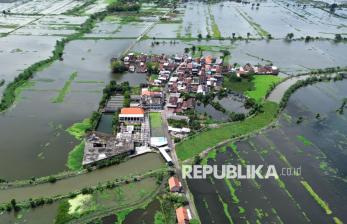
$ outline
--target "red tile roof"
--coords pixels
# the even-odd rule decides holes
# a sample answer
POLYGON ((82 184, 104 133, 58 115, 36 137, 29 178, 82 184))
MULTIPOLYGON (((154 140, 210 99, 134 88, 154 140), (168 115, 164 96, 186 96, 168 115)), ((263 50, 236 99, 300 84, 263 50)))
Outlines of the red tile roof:
POLYGON ((178 179, 179 178, 174 177, 170 177, 168 181, 169 183, 170 190, 175 187, 181 187, 180 182, 178 179))
POLYGON ((126 108, 122 108, 121 110, 121 114, 144 114, 144 110, 142 108, 136 107, 130 107, 126 108))
POLYGON ((176 211, 176 215, 178 224, 184 224, 189 223, 189 219, 187 210, 185 209, 187 208, 181 207, 179 208, 177 208, 176 211))

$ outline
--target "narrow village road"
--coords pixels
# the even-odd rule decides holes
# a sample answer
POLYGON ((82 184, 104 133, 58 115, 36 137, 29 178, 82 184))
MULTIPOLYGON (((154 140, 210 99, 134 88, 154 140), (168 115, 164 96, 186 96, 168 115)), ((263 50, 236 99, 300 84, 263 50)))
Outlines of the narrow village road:
POLYGON ((190 192, 188 185, 185 179, 182 178, 182 171, 179 162, 176 152, 175 147, 175 145, 172 140, 168 130, 168 125, 167 118, 166 114, 167 114, 165 110, 163 110, 161 114, 163 123, 163 130, 168 142, 168 146, 170 147, 171 151, 171 156, 173 161, 176 174, 180 180, 183 186, 183 190, 186 198, 189 203, 190 210, 192 215, 192 218, 199 219, 199 218, 196 207, 195 208, 195 203, 191 193, 190 192))

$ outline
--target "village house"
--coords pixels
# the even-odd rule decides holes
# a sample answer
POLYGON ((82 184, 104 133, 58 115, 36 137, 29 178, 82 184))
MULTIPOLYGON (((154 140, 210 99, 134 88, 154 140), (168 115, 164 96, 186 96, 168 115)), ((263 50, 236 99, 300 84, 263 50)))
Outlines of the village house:
POLYGON ((154 110, 162 110, 164 105, 164 93, 161 91, 151 91, 147 88, 143 88, 141 92, 141 107, 145 109, 154 110))
POLYGON ((143 123, 145 114, 144 109, 139 107, 129 107, 127 108, 122 108, 120 113, 119 116, 119 121, 128 124, 136 124, 143 123))
POLYGON ((274 66, 260 66, 262 65, 252 66, 251 64, 247 63, 246 65, 237 69, 232 70, 232 71, 236 71, 237 76, 240 77, 250 74, 263 75, 277 75, 279 74, 279 70, 278 67, 274 66))
POLYGON ((170 177, 168 181, 169 185, 170 192, 181 192, 183 188, 182 185, 182 184, 177 177, 170 177))
POLYGON ((176 215, 177 223, 180 224, 189 224, 189 221, 192 217, 190 212, 189 209, 188 209, 184 207, 180 207, 176 209, 176 215))

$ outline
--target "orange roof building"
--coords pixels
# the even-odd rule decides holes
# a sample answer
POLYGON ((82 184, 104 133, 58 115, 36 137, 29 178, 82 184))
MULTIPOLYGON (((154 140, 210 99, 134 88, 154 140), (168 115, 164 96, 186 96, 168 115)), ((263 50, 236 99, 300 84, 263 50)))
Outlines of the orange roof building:
POLYGON ((138 107, 130 107, 126 108, 122 108, 121 111, 120 115, 121 114, 126 115, 144 115, 144 110, 142 108, 138 107))
POLYGON ((180 207, 176 209, 176 213, 177 223, 180 224, 189 224, 189 217, 187 209, 183 207, 180 207))
POLYGON ((174 177, 170 177, 168 181, 170 190, 172 192, 181 192, 182 188, 182 185, 178 178, 174 177))
POLYGON ((119 116, 119 120, 120 122, 129 123, 140 123, 144 122, 144 109, 139 107, 129 107, 127 108, 122 108, 120 113, 119 116))

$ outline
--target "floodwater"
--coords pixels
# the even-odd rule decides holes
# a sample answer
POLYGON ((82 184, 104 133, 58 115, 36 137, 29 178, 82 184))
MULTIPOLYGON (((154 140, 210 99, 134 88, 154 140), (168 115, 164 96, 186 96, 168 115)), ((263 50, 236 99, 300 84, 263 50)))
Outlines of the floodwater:
POLYGON ((111 113, 103 113, 97 126, 96 131, 102 132, 110 134, 112 134, 113 131, 112 126, 112 122, 113 114, 111 113))
POLYGON ((7 127, 0 130, 1 151, 4 156, 0 156, 0 178, 11 180, 50 175, 67 169, 66 164, 68 153, 78 142, 64 130, 73 124, 89 117, 93 111, 97 110, 104 86, 118 75, 111 74, 109 66, 110 58, 119 55, 129 44, 129 40, 84 40, 82 41, 74 41, 66 45, 63 61, 54 62, 51 66, 36 74, 30 85, 23 90, 19 99, 10 110, 0 115, 0 127, 7 127), (78 75, 72 82, 68 92, 61 103, 52 103, 74 71, 78 75), (7 168, 17 164, 11 169, 7 168))
POLYGON ((206 114, 211 117, 214 121, 221 122, 225 121, 224 122, 229 120, 229 115, 227 114, 233 112, 236 113, 242 113, 246 114, 250 111, 244 107, 244 98, 241 97, 233 94, 229 94, 228 96, 221 99, 218 99, 218 97, 215 97, 215 101, 219 102, 221 105, 226 111, 225 113, 215 109, 212 105, 208 104, 209 105, 205 105, 201 103, 197 104, 195 108, 199 113, 206 114))
MULTIPOLYGON (((150 224, 154 223, 154 219, 155 215, 156 212, 161 210, 159 200, 155 199, 147 205, 145 209, 139 208, 141 209, 136 209, 128 214, 125 219, 122 223, 125 224, 132 224, 137 223, 146 224, 150 224)), ((116 223, 117 219, 116 215, 113 214, 102 218, 102 224, 112 224, 116 223)))
MULTIPOLYGON (((93 193, 91 198, 83 204, 83 211, 89 213, 87 211, 112 213, 117 210, 122 209, 128 205, 132 205, 141 203, 149 198, 158 189, 158 185, 156 183, 155 178, 145 178, 135 183, 125 184, 113 189, 106 189, 102 191, 93 193)), ((53 224, 56 217, 60 201, 56 201, 51 204, 46 204, 42 206, 32 209, 21 210, 20 212, 15 213, 13 212, 0 214, 0 222, 6 224, 14 223, 41 224, 53 224)), ((153 210, 153 214, 142 209, 138 209, 131 212, 130 217, 135 213, 137 218, 141 217, 136 214, 143 213, 141 218, 149 215, 152 214, 152 222, 153 220, 154 214, 159 207, 159 205, 155 205, 155 210, 153 210)), ((118 219, 114 214, 101 218, 102 223, 114 223, 118 219)), ((81 217, 84 220, 90 220, 95 219, 92 212, 81 217)), ((152 202, 145 208, 153 209, 154 202, 152 202)), ((86 223, 86 221, 76 221, 78 223, 86 223)))
POLYGON ((235 223, 254 223, 258 220, 262 223, 320 223, 332 223, 332 216, 336 216, 345 223, 347 219, 347 211, 345 206, 347 189, 346 182, 347 168, 346 163, 347 135, 346 114, 337 114, 336 109, 340 107, 343 98, 347 98, 347 80, 342 81, 318 83, 298 90, 291 97, 286 108, 280 117, 278 127, 266 131, 249 139, 236 142, 237 149, 235 153, 229 146, 227 151, 219 151, 215 160, 210 159, 208 164, 231 164, 274 165, 284 184, 283 186, 273 179, 260 180, 256 178, 254 181, 241 179, 230 181, 232 187, 235 191, 236 199, 224 180, 209 179, 205 180, 189 180, 188 184, 193 195, 202 223, 229 223, 228 219, 223 210, 227 204, 227 211, 235 223), (329 206, 332 211, 332 215, 328 216, 303 186, 301 181, 307 181, 312 188, 329 206), (301 176, 281 176, 281 169, 289 167, 297 168, 301 167, 301 176), (295 123, 299 117, 303 117, 303 122, 299 124, 295 123), (320 118, 316 119, 316 113, 320 113, 320 118))
POLYGON ((0 65, 1 69, 0 74, 0 80, 3 79, 5 80, 5 85, 0 88, 0 99, 2 96, 2 92, 8 83, 13 81, 20 71, 23 70, 36 62, 43 60, 49 57, 55 45, 56 41, 61 38, 57 37, 52 37, 48 36, 44 37, 30 36, 18 36, 13 35, 9 36, 0 38, 0 65), (7 66, 10 64, 12 66, 7 66))
MULTIPOLYGON (((156 54, 169 54, 167 55, 183 54, 185 48, 191 48, 193 45, 197 47, 200 45, 205 46, 221 46, 231 52, 231 64, 237 63, 243 65, 247 63, 256 64, 269 64, 271 63, 279 67, 282 72, 286 75, 294 75, 298 73, 306 72, 312 69, 341 66, 346 66, 347 56, 345 53, 347 50, 347 44, 341 43, 336 43, 332 41, 314 41, 307 43, 303 41, 297 41, 287 42, 283 40, 274 40, 268 41, 264 40, 246 41, 231 42, 230 40, 218 41, 220 40, 200 41, 188 41, 190 42, 176 41, 173 43, 168 40, 159 40, 159 45, 152 45, 153 40, 143 40, 136 44, 132 51, 137 52, 142 52, 156 54), (301 59, 305 57, 305 61, 301 59)), ((218 56, 222 54, 218 50, 212 52, 206 51, 204 55, 210 54, 211 55, 218 56)))
POLYGON ((9 202, 13 197, 17 201, 22 201, 31 198, 51 197, 59 195, 63 195, 87 187, 95 186, 99 183, 115 180, 123 177, 143 174, 149 171, 162 168, 165 164, 160 155, 156 153, 149 153, 131 159, 118 165, 96 170, 92 172, 61 180, 53 184, 49 183, 41 184, 34 186, 30 186, 0 190, 0 204, 9 202))

